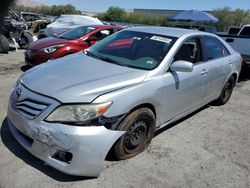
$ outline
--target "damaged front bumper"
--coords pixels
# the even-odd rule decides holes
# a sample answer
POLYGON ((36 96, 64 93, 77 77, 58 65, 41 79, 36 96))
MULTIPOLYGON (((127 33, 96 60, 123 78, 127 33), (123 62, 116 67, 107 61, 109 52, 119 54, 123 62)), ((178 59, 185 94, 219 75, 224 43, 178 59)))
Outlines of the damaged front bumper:
POLYGON ((42 121, 29 120, 14 109, 10 102, 8 109, 8 125, 13 135, 20 144, 33 155, 45 162, 48 165, 66 174, 75 175, 97 177, 100 173, 103 166, 103 163, 108 152, 112 146, 120 136, 125 133, 122 131, 116 131, 107 129, 103 126, 74 126, 56 123, 49 123, 42 121))

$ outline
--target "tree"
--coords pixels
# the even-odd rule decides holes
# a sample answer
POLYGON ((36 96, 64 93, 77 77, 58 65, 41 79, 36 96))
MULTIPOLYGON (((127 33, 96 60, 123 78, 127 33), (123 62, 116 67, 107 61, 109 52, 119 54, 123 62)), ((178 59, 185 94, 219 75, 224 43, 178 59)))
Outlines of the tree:
POLYGON ((19 11, 33 12, 37 13, 46 14, 57 16, 61 15, 62 14, 81 14, 81 11, 77 10, 74 6, 70 4, 66 5, 59 5, 45 6, 27 7, 22 5, 18 5, 14 4, 12 7, 12 9, 19 11))
POLYGON ((120 22, 124 21, 124 20, 127 15, 126 11, 124 9, 117 7, 110 7, 105 13, 97 15, 98 17, 99 18, 103 20, 109 21, 113 21, 120 22))
POLYGON ((219 20, 220 21, 216 23, 216 25, 219 31, 227 31, 228 27, 231 26, 241 26, 245 24, 250 23, 250 12, 249 10, 245 11, 246 10, 240 9, 232 10, 232 9, 228 7, 223 7, 225 8, 215 9, 213 10, 212 14, 218 18, 219 20))

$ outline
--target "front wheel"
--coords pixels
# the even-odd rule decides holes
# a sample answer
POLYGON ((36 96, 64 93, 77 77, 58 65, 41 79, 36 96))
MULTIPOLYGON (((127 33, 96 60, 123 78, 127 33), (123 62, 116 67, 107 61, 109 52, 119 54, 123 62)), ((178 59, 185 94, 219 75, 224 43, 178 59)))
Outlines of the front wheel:
POLYGON ((215 101, 217 103, 215 104, 222 105, 223 105, 227 103, 230 98, 233 91, 233 89, 235 85, 236 80, 235 80, 234 76, 231 76, 226 83, 223 89, 219 98, 215 101))
POLYGON ((28 33, 29 32, 24 32, 21 36, 18 41, 18 46, 19 44, 20 48, 25 49, 28 47, 29 43, 31 43, 33 41, 33 37, 32 34, 28 33))
POLYGON ((118 127, 118 130, 126 131, 126 133, 115 143, 114 148, 114 155, 116 159, 121 160, 130 158, 140 153, 146 149, 150 143, 154 135, 155 129, 155 116, 153 112, 149 109, 147 108, 142 108, 132 112, 132 113, 128 115, 118 127))

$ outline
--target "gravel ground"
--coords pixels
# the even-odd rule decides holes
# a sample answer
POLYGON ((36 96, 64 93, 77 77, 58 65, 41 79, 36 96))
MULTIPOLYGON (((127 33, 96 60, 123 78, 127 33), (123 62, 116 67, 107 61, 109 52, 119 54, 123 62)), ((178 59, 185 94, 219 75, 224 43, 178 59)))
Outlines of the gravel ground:
POLYGON ((24 69, 23 56, 23 51, 17 52, 13 51, 8 54, 0 55, 0 124, 1 128, 0 153, 0 188, 7 188, 16 187, 20 188, 39 187, 105 187, 109 188, 124 187, 128 188, 139 187, 147 188, 156 187, 216 187, 221 188, 228 187, 237 188, 250 187, 250 70, 243 75, 240 82, 237 85, 229 102, 223 106, 216 106, 208 105, 184 119, 158 132, 147 151, 129 160, 114 162, 106 161, 101 174, 98 178, 88 178, 69 176, 63 174, 43 164, 43 162, 32 156, 17 143, 11 134, 5 122, 8 99, 12 86, 24 69))

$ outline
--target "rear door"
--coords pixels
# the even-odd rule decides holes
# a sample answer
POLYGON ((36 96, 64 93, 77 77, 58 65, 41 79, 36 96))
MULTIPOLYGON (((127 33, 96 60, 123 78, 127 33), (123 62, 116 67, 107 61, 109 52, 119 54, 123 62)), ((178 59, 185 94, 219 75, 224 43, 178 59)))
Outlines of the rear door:
POLYGON ((229 51, 226 48, 220 40, 212 36, 205 36, 202 38, 202 42, 205 53, 205 71, 207 72, 208 82, 206 89, 205 98, 206 101, 209 102, 214 99, 215 99, 219 96, 224 85, 226 80, 231 72, 232 68, 232 63, 229 51))

